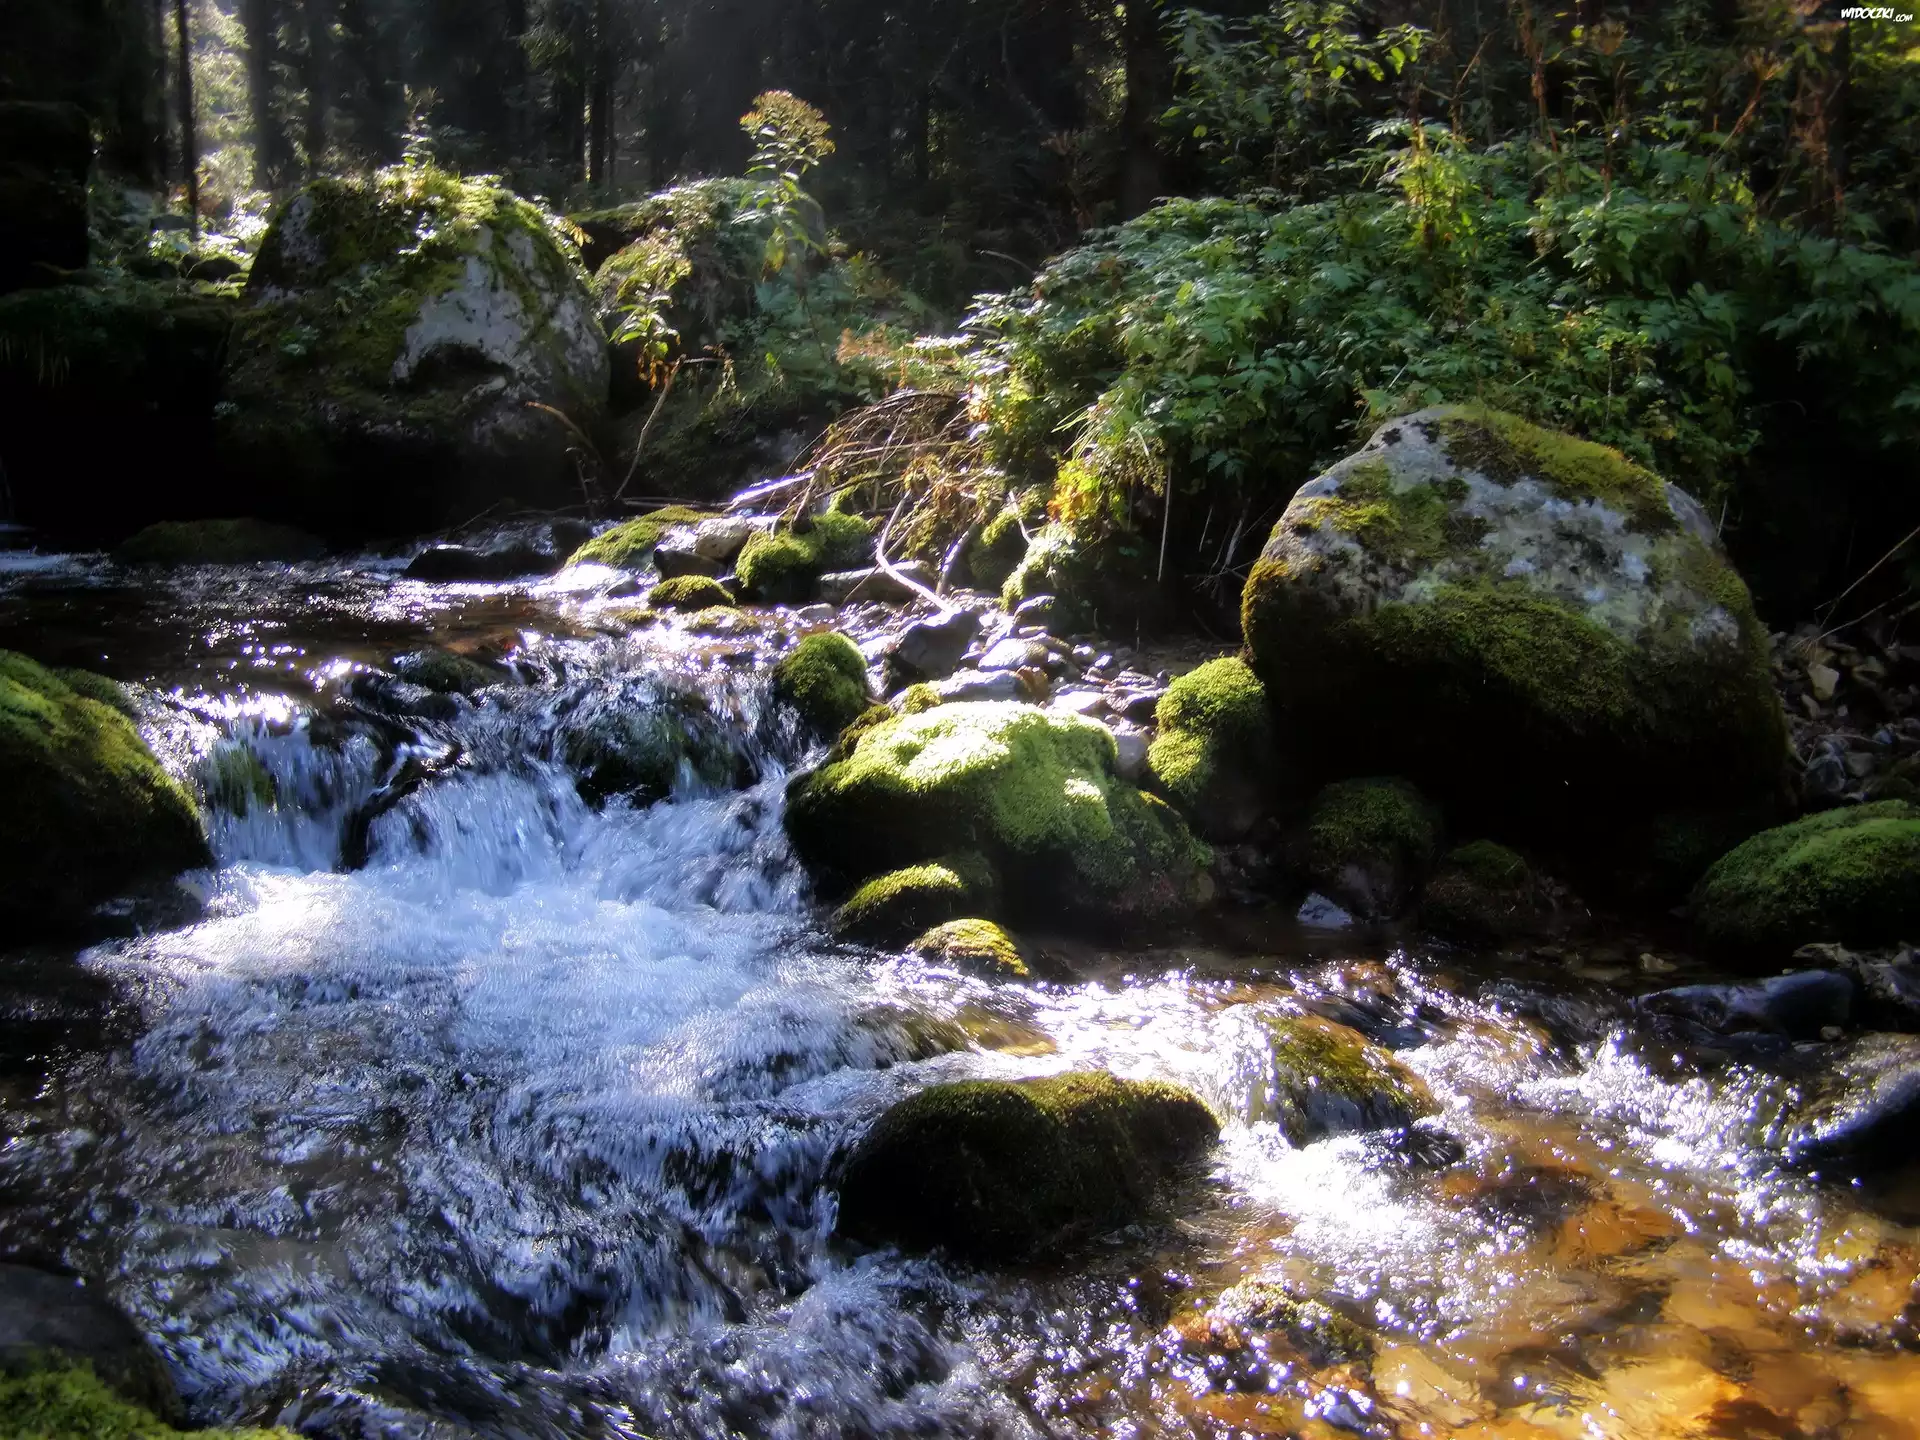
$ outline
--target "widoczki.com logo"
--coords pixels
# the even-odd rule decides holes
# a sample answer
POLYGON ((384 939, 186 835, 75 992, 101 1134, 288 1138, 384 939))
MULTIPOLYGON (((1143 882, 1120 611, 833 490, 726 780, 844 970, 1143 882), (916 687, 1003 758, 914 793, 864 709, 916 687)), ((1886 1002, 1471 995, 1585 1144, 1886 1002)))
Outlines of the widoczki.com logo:
POLYGON ((1847 6, 1840 8, 1838 13, 1841 20, 1872 20, 1906 22, 1911 23, 1915 17, 1912 12, 1885 7, 1847 6))

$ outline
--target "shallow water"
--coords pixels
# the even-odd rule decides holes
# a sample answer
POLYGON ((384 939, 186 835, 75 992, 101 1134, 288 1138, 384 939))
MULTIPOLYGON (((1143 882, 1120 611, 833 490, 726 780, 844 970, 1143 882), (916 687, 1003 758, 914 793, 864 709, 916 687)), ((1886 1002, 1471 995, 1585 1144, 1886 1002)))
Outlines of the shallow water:
POLYGON ((1314 934, 1253 921, 1132 953, 1043 936, 1062 981, 1008 988, 832 943, 818 925, 780 833, 783 780, 806 757, 763 709, 755 642, 622 630, 587 589, 419 585, 387 565, 206 570, 163 579, 93 560, 0 556, 0 645, 135 682, 161 753, 202 780, 240 751, 272 777, 273 800, 211 806, 218 870, 192 879, 198 908, 172 929, 131 908, 117 937, 77 955, 38 949, 0 959, 12 1051, 0 1067, 0 1245, 94 1272, 154 1337, 202 1421, 272 1421, 338 1437, 1459 1435, 1920 1437, 1920 1187, 1911 1173, 1865 1187, 1787 1173, 1765 1147, 1777 1090, 1738 1071, 1709 1077, 1665 1062, 1626 1023, 1622 995, 1694 977, 1689 963, 1643 937, 1605 935, 1570 958, 1462 956, 1404 938, 1314 934), (1096 1067, 1193 1085, 1228 1121, 1210 1167, 1157 1226, 1105 1239, 1061 1270, 994 1273, 837 1245, 829 1178, 836 1157, 891 1099, 932 1079, 1096 1067), (1264 1013, 1326 1014, 1387 1044, 1431 1086, 1442 1112, 1399 1136, 1346 1136, 1293 1149, 1263 1113, 1264 1013), (564 736, 596 707, 663 705, 697 693, 724 721, 747 785, 713 791, 686 771, 667 802, 592 810, 576 793, 564 736), (1282 1279, 1375 1332, 1373 1369, 1317 1368, 1210 1331, 1202 1317, 1222 1290, 1246 1277, 1282 1279), (516 679, 471 701, 438 702, 374 674, 393 653, 433 641, 503 662, 516 679))

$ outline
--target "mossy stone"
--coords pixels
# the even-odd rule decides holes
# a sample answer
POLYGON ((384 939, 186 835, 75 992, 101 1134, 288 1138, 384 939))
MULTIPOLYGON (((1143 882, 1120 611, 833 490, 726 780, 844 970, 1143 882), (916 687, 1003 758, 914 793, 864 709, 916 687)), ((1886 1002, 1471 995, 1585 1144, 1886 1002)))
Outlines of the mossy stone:
POLYGON ((996 592, 1002 589, 1028 552, 1028 527, 1038 526, 1044 519, 1044 498, 1038 490, 1031 489, 1009 496, 1001 509, 983 527, 966 551, 967 572, 977 587, 996 592))
POLYGON ((1235 1285, 1222 1294, 1207 1316, 1213 1339, 1230 1344, 1243 1343, 1252 1335, 1276 1337, 1316 1368, 1339 1364, 1366 1365, 1375 1354, 1371 1335, 1321 1302, 1293 1295, 1281 1282, 1248 1279, 1235 1285))
POLYGON ((1245 661, 1232 657, 1213 660, 1176 679, 1157 705, 1158 734, 1148 752, 1148 765, 1157 789, 1181 811, 1199 834, 1211 841, 1233 841, 1246 836, 1269 810, 1277 748, 1264 686, 1245 661))
POLYGON ((1030 972, 1021 945, 1006 929, 991 921, 969 918, 947 922, 923 933, 908 947, 913 953, 931 962, 994 979, 1028 979, 1030 972))
POLYGON ((1552 894, 1522 855, 1493 841, 1480 840, 1453 849, 1441 861, 1420 895, 1419 916, 1422 927, 1441 937, 1457 941, 1495 943, 1551 931, 1557 920, 1552 894))
POLYGON ((668 530, 678 525, 693 524, 712 517, 712 513, 682 506, 669 506, 612 527, 584 543, 568 558, 567 565, 598 564, 617 569, 641 569, 650 562, 654 548, 668 530))
POLYGON ((1122 1080, 1101 1071, 1022 1081, 965 1081, 931 1086, 894 1105, 862 1138, 847 1163, 840 1189, 839 1234, 870 1243, 895 1243, 911 1249, 945 1248, 984 1261, 1035 1257, 1093 1234, 1147 1218, 1163 1183, 1206 1151, 1218 1135, 1218 1123, 1197 1096, 1171 1084, 1122 1080))
POLYGON ((1329 768, 1357 752, 1434 793, 1454 819, 1529 843, 1558 844, 1599 868, 1615 863, 1625 835, 1658 811, 1776 806, 1784 792, 1786 727, 1771 680, 1766 634, 1708 519, 1691 498, 1610 450, 1475 407, 1450 406, 1388 422, 1364 448, 1297 491, 1250 576, 1242 606, 1249 661, 1269 687, 1286 755, 1303 766, 1329 768))
MULTIPOLYGON (((0 650, 0 788, 8 797, 8 821, 0 835, 0 864, 9 878, 0 912, 14 932, 55 928, 130 886, 211 862, 197 811, 187 791, 158 764, 128 716, 25 657, 0 650)), ((99 694, 97 677, 83 688, 99 694)))
POLYGON ((966 914, 995 908, 999 884, 990 864, 977 853, 965 853, 892 871, 863 884, 833 915, 833 928, 842 937, 878 945, 902 945, 911 937, 966 914))
POLYGON ((1324 787, 1311 803, 1304 832, 1305 871, 1314 885, 1365 918, 1384 918, 1399 914, 1433 863, 1440 844, 1440 814, 1410 782, 1391 777, 1348 780, 1324 787))
POLYGON ((182 1431, 111 1391, 87 1366, 56 1363, 0 1374, 0 1440, 296 1440, 292 1432, 281 1429, 222 1428, 182 1431))
POLYGON ((114 553, 116 559, 128 564, 189 565, 236 564, 307 561, 319 558, 327 549, 322 542, 300 530, 250 519, 229 519, 179 522, 163 522, 147 527, 121 544, 114 553))
POLYGON ((469 695, 504 681, 505 673, 499 669, 442 647, 435 646, 397 656, 393 662, 394 672, 402 678, 437 693, 469 695))
POLYGON ((1116 536, 1094 542, 1068 524, 1054 521, 1038 531, 1001 589, 1002 606, 1011 612, 1038 595, 1054 596, 1054 623, 1063 631, 1080 631, 1157 623, 1164 609, 1158 583, 1141 547, 1116 536))
POLYGON ((742 781, 751 768, 736 746, 736 738, 696 698, 687 695, 622 693, 599 696, 573 714, 559 741, 560 756, 574 773, 576 788, 589 803, 599 805, 620 795, 646 805, 666 798, 686 781, 716 789, 742 781))
POLYGON ((734 596, 719 582, 708 577, 688 575, 671 578, 653 587, 647 597, 648 604, 659 609, 693 612, 734 607, 734 596))
POLYGON ((1920 939, 1920 808, 1902 801, 1888 801, 1818 814, 1753 837, 1717 862, 1694 890, 1691 905, 1694 928, 1703 941, 1719 950, 1748 956, 1756 965, 1772 964, 1806 943, 1831 942, 1862 948, 1920 939))
POLYGON ((1404 1127, 1438 1109, 1426 1084, 1382 1047, 1373 1044, 1352 1028, 1317 1016, 1285 1017, 1262 1015, 1255 1018, 1270 1042, 1251 1090, 1249 1121, 1275 1123, 1293 1146, 1302 1146, 1330 1136, 1404 1127))
POLYGON ((1117 777, 1113 735, 1093 722, 1008 702, 962 702, 882 721, 863 733, 849 755, 793 782, 785 821, 797 855, 830 890, 961 846, 983 852, 1004 879, 1009 914, 1017 918, 1076 915, 1092 919, 1152 919, 1183 914, 1210 896, 1209 854, 1170 807, 1117 777))
POLYGON ((759 532, 749 538, 735 562, 742 593, 762 604, 789 604, 809 600, 821 575, 859 568, 872 562, 874 528, 871 522, 860 516, 833 510, 807 517, 789 528, 773 532, 759 532))
POLYGON ((872 697, 866 660, 851 640, 835 631, 805 636, 772 670, 772 692, 777 702, 791 707, 810 730, 822 735, 837 735, 866 713, 872 697))

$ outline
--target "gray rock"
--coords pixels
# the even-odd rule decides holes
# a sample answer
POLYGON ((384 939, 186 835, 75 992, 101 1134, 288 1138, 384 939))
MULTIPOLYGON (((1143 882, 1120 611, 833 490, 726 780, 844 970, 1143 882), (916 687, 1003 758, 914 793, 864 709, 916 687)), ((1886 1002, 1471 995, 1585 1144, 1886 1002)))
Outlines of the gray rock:
POLYGON ((955 610, 941 615, 917 621, 907 627, 888 652, 889 683, 899 684, 939 679, 952 673, 972 644, 980 629, 981 619, 977 613, 955 610))
POLYGON ((1799 962, 1830 967, 1849 979, 1856 989, 1854 1013, 1857 1020, 1868 1028, 1885 1031, 1920 1032, 1920 954, 1911 949, 1888 952, 1858 954, 1832 943, 1805 946, 1793 956, 1799 962))
POLYGON ((702 557, 719 565, 730 564, 735 558, 756 529, 748 519, 737 517, 721 517, 700 522, 694 529, 694 548, 702 557))
MULTIPOLYGON (((894 575, 876 566, 849 571, 829 573, 819 579, 819 593, 826 602, 841 605, 854 601, 889 603, 905 603, 919 597, 919 593, 894 575)), ((938 579, 925 562, 909 561, 894 568, 930 590, 938 579)))
POLYGON ((551 575, 559 571, 569 556, 591 535, 591 529, 581 521, 563 520, 504 526, 460 534, 453 543, 431 545, 412 561, 404 573, 406 578, 443 583, 473 582, 482 583, 551 575))
POLYGON ((1347 929, 1354 923, 1352 915, 1331 899, 1317 892, 1308 895, 1297 913, 1296 920, 1302 925, 1324 929, 1347 929))
POLYGON ((1150 747, 1148 737, 1138 729, 1113 727, 1117 750, 1116 773, 1126 780, 1137 783, 1146 774, 1148 752, 1150 747))
POLYGON ((988 649, 981 659, 978 668, 989 671, 998 670, 1014 670, 1045 664, 1051 655, 1045 647, 1026 639, 1011 637, 999 641, 988 649))
POLYGON ((1011 671, 982 672, 978 671, 960 671, 934 684, 934 689, 947 701, 1025 701, 1028 697, 1028 688, 1019 675, 1011 671))
POLYGON ((1754 985, 1705 985, 1681 987, 1640 997, 1635 1006, 1643 1012, 1681 1018, 1720 1034, 1759 1032, 1806 1040, 1818 1039, 1825 1028, 1847 1025, 1853 1010, 1855 984, 1847 976, 1829 971, 1812 970, 1776 977, 1754 985))
POLYGON ((1067 691, 1054 696, 1048 708, 1057 711, 1091 717, 1096 717, 1104 713, 1107 707, 1106 697, 1102 692, 1095 690, 1067 691))
POLYGON ((1867 1171, 1907 1162, 1920 1142, 1920 1035, 1867 1034, 1841 1048, 1825 1066, 1815 1082, 1814 1095, 1794 1114, 1784 1147, 1789 1162, 1804 1167, 1831 1167, 1851 1171, 1867 1171))
POLYGON ((715 577, 721 573, 724 564, 701 552, 697 532, 693 526, 679 525, 666 531, 654 548, 652 558, 655 567, 664 579, 692 576, 715 577))
POLYGON ((820 625, 832 622, 836 616, 835 606, 823 603, 816 603, 803 606, 796 610, 793 617, 796 623, 803 625, 820 625))
POLYGON ((1145 725, 1154 723, 1159 702, 1164 694, 1164 690, 1123 692, 1120 698, 1110 700, 1110 704, 1117 713, 1133 723, 1145 725))
POLYGON ((105 1384, 129 1401, 176 1425, 182 1422, 181 1404, 168 1372, 134 1323, 96 1289, 79 1280, 16 1264, 0 1263, 0 1369, 33 1365, 50 1356, 87 1363, 105 1384))
POLYGON ((1840 801, 1847 791, 1850 778, 1842 755, 1827 749, 1817 756, 1808 764, 1802 778, 1802 793, 1810 803, 1832 803, 1840 801))

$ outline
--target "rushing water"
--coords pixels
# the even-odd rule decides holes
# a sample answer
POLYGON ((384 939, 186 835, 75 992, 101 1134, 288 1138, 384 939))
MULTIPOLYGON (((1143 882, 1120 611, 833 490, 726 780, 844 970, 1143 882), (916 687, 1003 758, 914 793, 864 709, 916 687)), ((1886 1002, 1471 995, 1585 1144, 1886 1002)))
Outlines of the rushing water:
POLYGON ((199 1419, 271 1421, 334 1437, 1466 1435, 1920 1437, 1920 1201, 1910 1175, 1867 1189, 1791 1175, 1764 1148, 1768 1087, 1671 1066, 1636 1041, 1619 995, 1691 973, 1652 943, 1619 935, 1556 957, 1478 957, 1272 926, 1129 954, 1049 937, 1067 983, 1007 987, 832 943, 818 924, 780 833, 784 777, 806 757, 763 707, 763 648, 778 635, 706 640, 668 628, 628 633, 588 591, 409 583, 384 564, 134 575, 86 558, 6 557, 0 568, 0 645, 136 681, 160 752, 207 787, 218 866, 171 929, 135 908, 117 938, 83 952, 0 956, 12 1051, 0 1069, 0 1246, 96 1273, 160 1346, 199 1419), (986 1273, 833 1241, 834 1160, 890 1100, 933 1079, 1096 1067, 1190 1084, 1227 1120, 1211 1170, 1157 1227, 1110 1238, 1058 1270, 986 1273), (1410 1132, 1290 1146, 1263 1113, 1265 1014, 1306 1012, 1356 1025, 1428 1080, 1443 1112, 1410 1132), (707 789, 688 768, 661 804, 588 806, 577 792, 566 739, 597 713, 692 703, 719 717, 743 785, 707 789), (1373 1373, 1308 1373, 1196 1338, 1194 1317, 1243 1277, 1284 1279, 1376 1333, 1373 1373), (470 700, 432 698, 381 673, 393 654, 434 642, 500 661, 504 682, 470 700))

